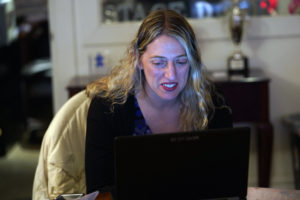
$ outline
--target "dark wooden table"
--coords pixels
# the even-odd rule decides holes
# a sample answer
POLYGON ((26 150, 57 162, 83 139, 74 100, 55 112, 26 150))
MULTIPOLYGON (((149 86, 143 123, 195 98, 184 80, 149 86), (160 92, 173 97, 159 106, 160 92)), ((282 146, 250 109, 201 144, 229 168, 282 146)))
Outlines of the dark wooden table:
MULTIPOLYGON (((233 112, 233 121, 237 123, 240 122, 250 122, 255 124, 258 135, 257 139, 258 149, 258 187, 269 187, 270 181, 270 174, 272 153, 273 137, 273 128, 269 118, 269 85, 270 79, 264 76, 263 73, 257 70, 253 70, 248 77, 229 77, 221 71, 219 72, 209 73, 216 76, 210 76, 213 82, 222 88, 226 100, 233 112)), ((72 78, 67 88, 70 97, 84 89, 87 84, 88 83, 96 79, 98 77, 83 76, 72 78)))
POLYGON ((86 85, 91 82, 97 79, 98 78, 100 78, 100 76, 74 76, 69 82, 66 89, 67 89, 69 98, 73 96, 75 94, 85 89, 86 85))
POLYGON ((233 121, 237 123, 242 122, 249 122, 254 123, 258 135, 257 139, 258 149, 258 187, 269 187, 270 183, 270 175, 273 140, 273 128, 269 118, 269 85, 270 79, 264 76, 262 72, 258 70, 252 70, 249 77, 239 77, 235 76, 231 77, 226 75, 219 75, 223 72, 214 72, 215 76, 211 76, 211 78, 216 84, 222 88, 226 101, 232 109, 233 115, 233 121))

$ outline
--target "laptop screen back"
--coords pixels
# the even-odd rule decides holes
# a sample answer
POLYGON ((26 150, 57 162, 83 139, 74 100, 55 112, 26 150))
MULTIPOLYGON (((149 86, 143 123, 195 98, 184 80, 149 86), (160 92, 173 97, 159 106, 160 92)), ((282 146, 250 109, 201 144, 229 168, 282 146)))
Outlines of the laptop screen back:
POLYGON ((247 192, 250 133, 250 128, 235 128, 233 129, 225 129, 207 130, 198 132, 165 134, 159 134, 140 136, 135 136, 119 137, 115 139, 115 164, 116 192, 117 200, 134 199, 206 199, 232 197, 237 197, 245 199, 247 192))

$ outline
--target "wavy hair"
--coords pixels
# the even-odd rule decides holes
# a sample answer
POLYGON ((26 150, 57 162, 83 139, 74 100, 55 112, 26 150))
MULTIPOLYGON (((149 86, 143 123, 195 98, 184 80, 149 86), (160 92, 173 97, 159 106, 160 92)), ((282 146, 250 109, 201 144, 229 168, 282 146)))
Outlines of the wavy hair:
POLYGON ((124 104, 129 94, 137 93, 144 89, 145 78, 138 66, 141 57, 146 50, 148 45, 159 36, 164 34, 176 38, 184 48, 186 52, 190 67, 187 83, 179 97, 180 101, 180 116, 181 126, 184 131, 200 130, 207 128, 209 115, 214 112, 214 108, 211 95, 212 85, 206 75, 206 70, 201 60, 200 53, 195 34, 192 28, 185 18, 172 10, 158 10, 149 14, 142 23, 135 38, 130 44, 125 56, 111 72, 110 74, 89 84, 86 89, 87 95, 92 98, 97 96, 108 99, 112 104, 124 104))

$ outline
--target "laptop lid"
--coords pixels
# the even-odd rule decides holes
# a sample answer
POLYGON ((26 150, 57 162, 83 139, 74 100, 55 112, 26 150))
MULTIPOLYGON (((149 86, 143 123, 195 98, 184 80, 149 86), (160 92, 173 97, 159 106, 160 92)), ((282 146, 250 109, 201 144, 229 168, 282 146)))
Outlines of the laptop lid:
POLYGON ((246 199, 247 192, 250 137, 250 128, 237 128, 206 130, 197 132, 164 134, 158 134, 139 136, 124 136, 115 138, 115 161, 116 195, 117 200, 123 200, 130 199, 134 200, 141 199, 170 199, 174 200, 179 199, 202 199, 231 198, 246 199))

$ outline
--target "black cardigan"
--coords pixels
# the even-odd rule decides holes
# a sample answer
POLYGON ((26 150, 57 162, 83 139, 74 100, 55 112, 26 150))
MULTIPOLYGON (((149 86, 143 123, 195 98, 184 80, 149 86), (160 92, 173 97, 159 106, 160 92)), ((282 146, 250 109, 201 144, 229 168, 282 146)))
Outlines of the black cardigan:
MULTIPOLYGON (((85 163, 87 193, 90 193, 96 190, 100 190, 104 191, 114 185, 114 159, 113 145, 114 137, 124 135, 133 135, 135 114, 134 105, 134 96, 130 95, 124 105, 114 105, 114 112, 111 112, 109 102, 100 98, 94 98, 91 102, 88 113, 87 122, 86 140, 85 163)), ((229 109, 219 107, 223 101, 219 98, 214 98, 214 102, 216 106, 215 112, 208 125, 209 129, 232 127, 232 116, 229 109)))

